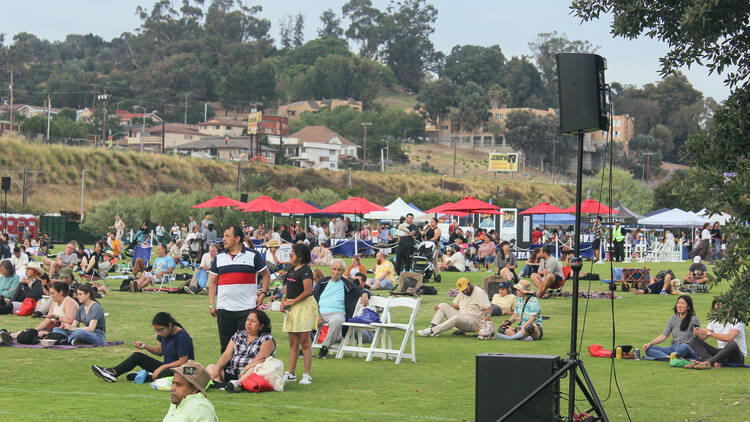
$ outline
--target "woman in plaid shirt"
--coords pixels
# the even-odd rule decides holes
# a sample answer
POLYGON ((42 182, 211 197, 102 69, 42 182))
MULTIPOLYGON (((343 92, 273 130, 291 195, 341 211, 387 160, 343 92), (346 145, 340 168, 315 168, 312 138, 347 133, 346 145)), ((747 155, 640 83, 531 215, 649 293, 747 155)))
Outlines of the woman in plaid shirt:
POLYGON ((244 378, 250 374, 255 366, 263 362, 266 358, 275 354, 276 348, 275 340, 271 335, 271 325, 270 320, 266 313, 256 309, 252 309, 247 317, 244 330, 237 331, 232 337, 224 352, 216 364, 207 366, 207 370, 215 383, 225 383, 225 391, 241 391, 240 384, 244 378))

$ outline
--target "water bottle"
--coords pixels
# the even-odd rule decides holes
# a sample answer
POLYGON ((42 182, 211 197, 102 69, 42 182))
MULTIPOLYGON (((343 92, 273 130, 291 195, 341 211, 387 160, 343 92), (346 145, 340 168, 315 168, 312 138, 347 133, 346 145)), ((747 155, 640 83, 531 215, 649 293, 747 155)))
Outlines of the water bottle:
POLYGON ((672 352, 670 355, 670 361, 677 358, 677 356, 676 352, 672 352))
POLYGON ((640 350, 641 349, 637 348, 635 350, 635 359, 636 361, 640 361, 640 350))
POLYGON ((622 348, 618 346, 616 349, 616 359, 622 359, 622 348))

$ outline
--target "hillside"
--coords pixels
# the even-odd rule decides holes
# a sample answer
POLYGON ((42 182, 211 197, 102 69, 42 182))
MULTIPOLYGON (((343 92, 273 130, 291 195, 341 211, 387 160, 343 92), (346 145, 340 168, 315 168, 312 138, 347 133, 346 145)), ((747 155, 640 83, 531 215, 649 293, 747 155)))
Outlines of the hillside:
MULTIPOLYGON (((237 163, 155 154, 143 154, 127 151, 26 143, 17 138, 0 138, 0 173, 12 175, 14 182, 22 183, 22 170, 25 165, 30 172, 41 172, 29 176, 30 188, 27 209, 34 212, 55 212, 61 210, 78 210, 80 206, 81 182, 81 169, 86 168, 85 208, 89 209, 95 205, 110 198, 124 196, 144 197, 160 191, 172 192, 179 189, 184 192, 222 186, 237 186, 237 163)), ((386 203, 398 196, 407 197, 432 194, 453 197, 471 195, 486 198, 492 196, 497 204, 516 204, 520 207, 530 206, 542 200, 564 205, 572 204, 573 190, 570 186, 533 183, 526 179, 487 176, 480 157, 465 151, 460 151, 456 178, 448 176, 441 191, 442 175, 418 172, 419 165, 430 156, 429 151, 443 151, 445 147, 434 145, 409 146, 411 164, 391 168, 385 173, 353 171, 351 186, 347 185, 348 171, 340 171, 301 169, 287 166, 281 167, 258 164, 243 164, 247 190, 260 191, 278 198, 294 196, 300 192, 318 187, 329 188, 343 195, 357 194, 380 203, 386 203), (501 196, 496 195, 498 185, 502 191, 501 196)), ((21 188, 14 183, 8 196, 9 212, 21 211, 21 188)), ((441 171, 450 175, 444 164, 438 164, 441 171)))

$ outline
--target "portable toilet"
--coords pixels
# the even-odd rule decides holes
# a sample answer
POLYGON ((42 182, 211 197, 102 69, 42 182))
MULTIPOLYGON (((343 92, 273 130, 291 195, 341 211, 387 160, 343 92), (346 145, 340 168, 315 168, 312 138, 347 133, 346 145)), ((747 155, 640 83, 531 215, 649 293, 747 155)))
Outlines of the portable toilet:
POLYGON ((19 241, 21 240, 20 239, 23 235, 22 231, 19 229, 22 227, 26 227, 27 225, 26 219, 25 216, 18 216, 16 219, 16 232, 19 237, 19 241))
POLYGON ((28 218, 27 216, 27 226, 29 229, 31 233, 32 238, 36 239, 37 238, 38 238, 39 223, 39 219, 37 217, 33 216, 29 216, 28 218))
POLYGON ((16 233, 16 217, 12 215, 8 215, 6 218, 6 222, 5 226, 6 230, 7 233, 15 235, 16 233))
POLYGON ((0 232, 4 232, 5 230, 5 215, 0 215, 0 232))

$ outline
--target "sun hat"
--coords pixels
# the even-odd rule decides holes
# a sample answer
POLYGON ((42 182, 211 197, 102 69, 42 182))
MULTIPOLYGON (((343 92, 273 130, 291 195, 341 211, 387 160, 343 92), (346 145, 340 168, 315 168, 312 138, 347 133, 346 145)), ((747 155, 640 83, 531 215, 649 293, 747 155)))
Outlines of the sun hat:
POLYGON ((526 280, 520 280, 518 283, 513 286, 516 290, 522 293, 527 294, 531 294, 535 293, 531 289, 531 285, 530 281, 526 280))
POLYGON ((269 248, 274 247, 279 247, 280 245, 279 241, 275 239, 272 239, 268 241, 265 246, 269 248))
POLYGON ((205 395, 206 394, 205 387, 211 381, 209 373, 207 371, 200 363, 193 360, 189 360, 184 364, 172 370, 176 373, 178 373, 205 395))
POLYGON ((35 261, 30 261, 26 266, 27 269, 31 269, 34 270, 40 275, 46 274, 46 270, 41 266, 39 262, 35 261))
POLYGON ((700 263, 702 258, 700 257, 702 256, 697 255, 693 258, 693 262, 696 264, 700 263))
POLYGON ((469 283, 469 281, 466 277, 462 277, 457 280, 456 285, 459 292, 461 292, 464 290, 465 290, 469 283))

